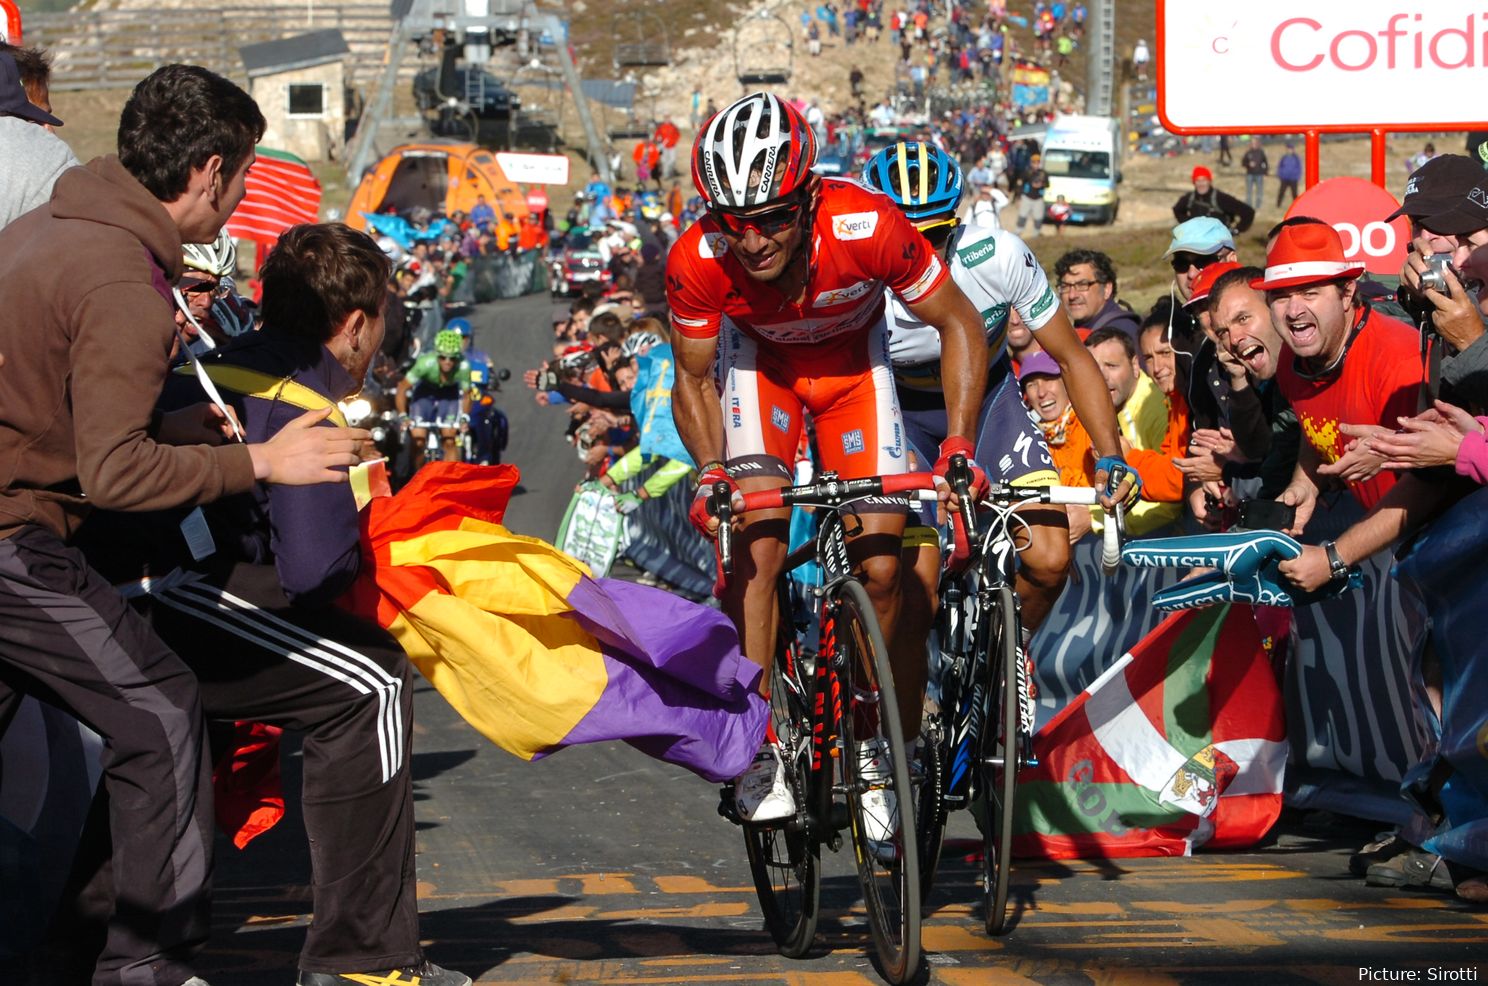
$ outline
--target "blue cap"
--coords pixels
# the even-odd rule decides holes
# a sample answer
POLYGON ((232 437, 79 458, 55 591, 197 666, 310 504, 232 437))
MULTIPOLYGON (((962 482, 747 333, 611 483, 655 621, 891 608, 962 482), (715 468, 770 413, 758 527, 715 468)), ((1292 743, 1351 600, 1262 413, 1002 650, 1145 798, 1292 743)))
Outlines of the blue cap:
POLYGON ((456 318, 448 321, 445 326, 446 329, 458 332, 462 336, 470 336, 473 330, 469 321, 463 318, 456 318))
POLYGON ((1170 256, 1178 252, 1186 252, 1198 255, 1215 255, 1222 249, 1236 249, 1231 230, 1214 217, 1199 217, 1184 222, 1174 227, 1172 233, 1172 241, 1164 256, 1170 256))

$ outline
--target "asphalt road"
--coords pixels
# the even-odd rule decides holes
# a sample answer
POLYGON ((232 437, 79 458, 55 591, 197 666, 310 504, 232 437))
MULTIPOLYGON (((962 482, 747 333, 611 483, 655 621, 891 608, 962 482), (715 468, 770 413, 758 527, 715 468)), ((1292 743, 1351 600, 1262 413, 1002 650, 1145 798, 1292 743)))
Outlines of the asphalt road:
MULTIPOLYGON (((806 961, 780 958, 762 927, 738 831, 716 814, 717 789, 678 768, 652 761, 622 745, 572 749, 535 764, 523 763, 489 744, 463 723, 425 682, 416 695, 415 758, 422 927, 428 956, 486 983, 603 983, 614 986, 700 982, 837 986, 877 982, 850 856, 828 854, 819 947, 806 961)), ((1266 845, 1249 852, 1169 859, 1017 864, 1012 894, 1023 910, 1009 933, 996 941, 982 934, 972 828, 965 814, 954 816, 940 879, 924 920, 925 982, 951 984, 1333 984, 1394 981, 1477 982, 1488 967, 1488 913, 1439 894, 1369 888, 1347 873, 1347 853, 1370 837, 1373 828, 1336 821, 1316 829, 1289 817, 1266 845)), ((215 934, 203 972, 215 986, 291 983, 309 909, 308 856, 295 804, 283 823, 242 852, 220 841, 215 934)), ((538 296, 476 310, 477 340, 514 378, 500 401, 512 421, 507 459, 523 469, 522 493, 512 499, 507 522, 517 532, 551 539, 580 468, 562 437, 562 413, 534 405, 519 378, 549 347, 548 299, 538 296)), ((286 791, 298 789, 297 757, 286 764, 286 791)))

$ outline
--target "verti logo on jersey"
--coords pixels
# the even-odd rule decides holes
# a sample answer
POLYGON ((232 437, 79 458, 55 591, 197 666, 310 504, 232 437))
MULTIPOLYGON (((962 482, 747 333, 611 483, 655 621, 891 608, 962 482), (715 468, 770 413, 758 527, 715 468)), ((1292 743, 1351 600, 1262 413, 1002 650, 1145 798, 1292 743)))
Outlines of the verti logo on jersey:
POLYGON ((836 239, 843 241, 866 239, 873 235, 878 221, 878 214, 875 212, 846 213, 833 218, 832 230, 836 239))
POLYGON ((771 414, 772 425, 783 433, 790 433, 791 418, 788 412, 778 406, 772 405, 771 414))
POLYGON ((875 288, 877 282, 871 281, 861 281, 848 287, 825 291, 819 294, 815 300, 814 307, 826 307, 852 301, 862 297, 875 288))
POLYGON ((939 277, 943 269, 938 256, 933 254, 930 257, 930 262, 920 277, 907 289, 901 295, 902 299, 911 304, 921 299, 929 288, 939 277))
POLYGON ((731 408, 732 426, 737 429, 742 427, 742 416, 741 399, 736 396, 731 399, 731 408))
POLYGON ((856 429, 842 433, 842 443, 844 455, 850 455, 863 452, 865 448, 864 437, 862 429, 856 429))
POLYGON ((988 239, 970 246, 960 248, 956 251, 958 258, 964 267, 969 268, 974 267, 994 257, 996 252, 996 239, 988 239))
POLYGON ((704 259, 715 259, 723 255, 727 250, 726 242, 722 233, 717 232, 703 233, 699 241, 698 253, 704 259))
POLYGON ((1030 318, 1037 318, 1050 308, 1056 302, 1051 290, 1046 288, 1044 293, 1037 302, 1032 305, 1030 309, 1030 318))

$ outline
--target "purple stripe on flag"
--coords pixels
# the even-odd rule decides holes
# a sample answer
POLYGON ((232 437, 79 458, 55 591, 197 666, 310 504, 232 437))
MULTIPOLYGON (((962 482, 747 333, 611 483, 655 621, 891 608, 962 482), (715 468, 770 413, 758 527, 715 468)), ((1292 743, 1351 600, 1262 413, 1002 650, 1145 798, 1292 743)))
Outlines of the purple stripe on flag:
POLYGON ((611 580, 583 579, 568 596, 576 618, 600 641, 609 682, 593 708, 564 739, 560 746, 620 739, 657 758, 681 765, 711 781, 724 781, 743 773, 763 741, 768 705, 756 692, 761 669, 743 657, 734 628, 721 613, 657 589, 611 580), (632 623, 624 614, 645 617, 632 623))

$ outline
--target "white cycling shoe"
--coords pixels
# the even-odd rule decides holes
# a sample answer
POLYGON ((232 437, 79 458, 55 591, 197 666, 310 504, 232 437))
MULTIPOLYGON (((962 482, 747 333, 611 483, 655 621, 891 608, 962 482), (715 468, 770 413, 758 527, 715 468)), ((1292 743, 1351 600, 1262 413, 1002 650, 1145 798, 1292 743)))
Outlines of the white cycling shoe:
POLYGON ((761 749, 752 763, 735 781, 735 808, 740 819, 745 822, 758 823, 778 821, 792 817, 797 812, 794 798, 785 774, 785 768, 778 745, 767 742, 761 749))
POLYGON ((867 788, 861 796, 863 831, 875 858, 883 865, 892 865, 898 858, 897 833, 899 826, 899 807, 896 793, 885 785, 891 782, 892 768, 885 740, 876 736, 857 745, 858 778, 867 788))

